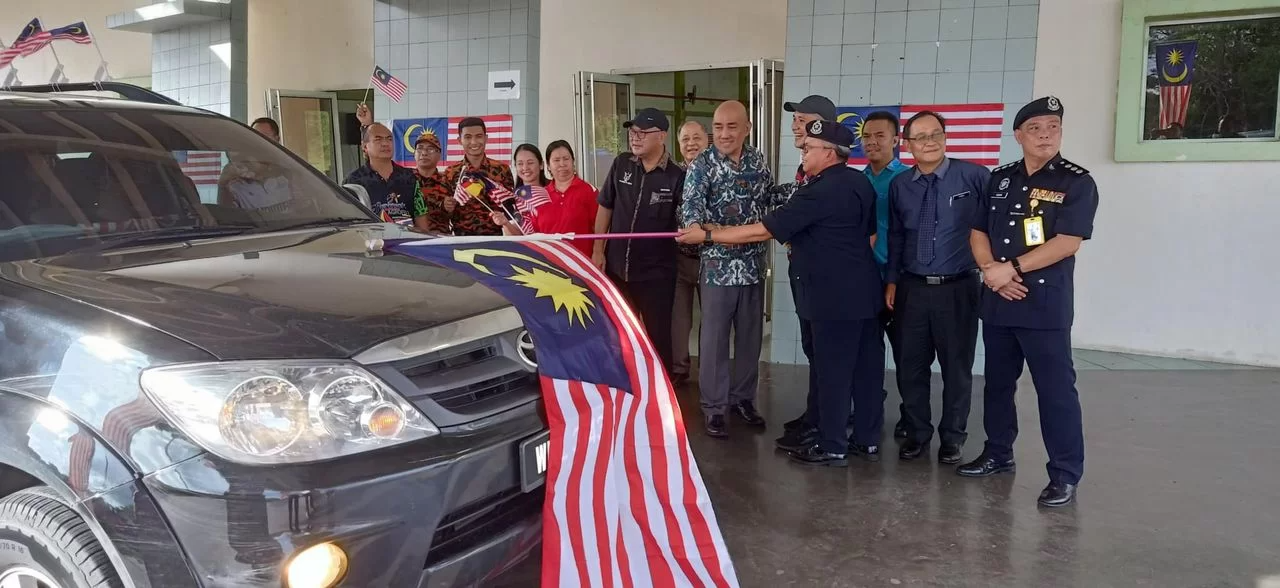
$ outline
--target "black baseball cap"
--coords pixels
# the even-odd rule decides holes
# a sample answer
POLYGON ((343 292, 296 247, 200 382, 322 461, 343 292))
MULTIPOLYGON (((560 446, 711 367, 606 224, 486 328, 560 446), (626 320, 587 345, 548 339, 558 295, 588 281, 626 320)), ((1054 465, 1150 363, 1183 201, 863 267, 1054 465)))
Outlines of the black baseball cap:
POLYGON ((785 102, 783 106, 785 111, 806 114, 812 114, 820 116, 822 120, 836 120, 836 107, 830 99, 820 95, 810 95, 802 100, 798 103, 789 102, 785 102))
POLYGON ((661 110, 654 108, 646 108, 639 111, 633 120, 623 123, 623 128, 629 128, 634 126, 642 130, 647 130, 655 128, 665 131, 669 131, 669 121, 665 114, 661 110))
POLYGON ((839 146, 848 148, 852 148, 855 141, 853 131, 846 126, 837 122, 830 120, 819 120, 810 122, 806 127, 806 132, 808 136, 839 146))

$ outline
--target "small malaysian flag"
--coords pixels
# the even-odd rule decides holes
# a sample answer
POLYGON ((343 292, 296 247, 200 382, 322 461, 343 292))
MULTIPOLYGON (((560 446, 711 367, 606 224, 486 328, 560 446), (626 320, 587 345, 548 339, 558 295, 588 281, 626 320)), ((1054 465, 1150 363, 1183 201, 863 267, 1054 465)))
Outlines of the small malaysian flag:
POLYGON ((222 158, 223 154, 219 151, 181 151, 174 154, 175 159, 179 162, 182 173, 188 177, 198 186, 209 186, 218 184, 223 168, 222 158))
POLYGON ((488 190, 490 200, 496 204, 500 204, 505 201, 516 197, 510 190, 498 183, 485 178, 484 182, 488 190))
POLYGON ((524 216, 531 217, 537 215, 537 208, 551 201, 548 191, 544 187, 529 185, 518 187, 515 194, 517 207, 524 216))
POLYGON ((402 100, 407 89, 406 84, 379 66, 375 66, 375 69, 371 77, 371 83, 394 101, 399 102, 402 100))
POLYGON ((457 182, 453 196, 456 201, 460 204, 465 205, 473 198, 478 198, 484 189, 484 183, 466 176, 460 176, 457 182))

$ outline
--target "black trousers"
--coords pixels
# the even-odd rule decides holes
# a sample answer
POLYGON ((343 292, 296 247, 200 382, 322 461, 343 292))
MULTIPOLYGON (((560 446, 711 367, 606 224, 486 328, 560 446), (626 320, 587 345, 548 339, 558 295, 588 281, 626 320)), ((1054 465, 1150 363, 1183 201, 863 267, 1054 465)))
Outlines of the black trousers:
MULTIPOLYGON (((895 369, 899 360, 900 339, 893 311, 886 308, 880 314, 879 319, 883 334, 881 341, 881 355, 887 351, 892 353, 895 369), (889 343, 889 349, 885 348, 884 339, 887 338, 889 343)), ((905 402, 899 401, 899 419, 894 429, 907 427, 908 421, 905 402)), ((886 401, 888 397, 888 391, 882 387, 882 395, 886 401)))
POLYGON ((1049 478, 1054 481, 1077 484, 1083 475, 1084 461, 1084 447, 1081 410, 1071 349, 1071 329, 1033 329, 998 326, 985 323, 983 329, 986 352, 984 406, 984 426, 987 435, 986 450, 999 459, 1012 459, 1014 442, 1018 433, 1017 415, 1014 398, 1018 380, 1023 371, 1024 360, 1030 371, 1038 402, 1041 431, 1049 459, 1047 466, 1049 478))
POLYGON ((877 340, 883 336, 877 318, 862 320, 815 320, 809 322, 814 357, 810 367, 811 383, 816 376, 816 387, 811 387, 806 414, 807 423, 818 429, 820 449, 831 453, 846 454, 850 443, 872 446, 879 444, 884 418, 882 388, 884 368, 884 357, 877 340), (853 409, 853 436, 845 437, 852 403, 853 409))
POLYGON ((908 417, 908 435, 921 443, 929 443, 934 432, 931 411, 931 367, 936 356, 942 370, 943 384, 942 414, 937 430, 942 443, 961 445, 966 441, 972 394, 972 370, 975 356, 981 283, 977 274, 943 284, 929 284, 917 276, 905 273, 899 281, 895 302, 897 327, 900 344, 897 379, 908 417))
POLYGON ((673 366, 673 311, 677 277, 673 275, 668 279, 625 282, 613 277, 615 284, 640 318, 665 370, 670 374, 673 366))

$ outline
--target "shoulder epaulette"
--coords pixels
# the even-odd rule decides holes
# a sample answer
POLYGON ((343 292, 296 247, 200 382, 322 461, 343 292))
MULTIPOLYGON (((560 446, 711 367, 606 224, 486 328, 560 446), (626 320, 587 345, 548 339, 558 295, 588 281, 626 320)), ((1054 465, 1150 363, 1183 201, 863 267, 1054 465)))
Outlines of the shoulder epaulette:
POLYGON ((1007 171, 1012 169, 1022 163, 1021 159, 998 167, 993 170, 993 173, 998 172, 1007 171))
POLYGON ((1088 170, 1064 158, 1059 161, 1064 169, 1076 175, 1089 174, 1088 170))

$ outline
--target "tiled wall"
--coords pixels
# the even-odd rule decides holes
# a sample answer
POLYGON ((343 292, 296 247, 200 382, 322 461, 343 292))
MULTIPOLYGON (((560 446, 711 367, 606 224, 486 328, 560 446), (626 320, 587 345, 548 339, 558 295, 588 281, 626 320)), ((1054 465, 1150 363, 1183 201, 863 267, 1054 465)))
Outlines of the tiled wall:
POLYGON ((205 108, 243 121, 247 115, 247 53, 246 0, 233 0, 230 4, 230 15, 228 19, 215 22, 197 24, 152 34, 152 88, 189 106, 205 108))
POLYGON ((538 102, 540 0, 375 0, 375 61, 408 85, 407 96, 397 104, 379 93, 374 102, 375 117, 379 120, 412 117, 458 116, 493 114, 513 114, 513 139, 516 144, 536 138, 538 102), (520 70, 521 98, 514 100, 488 100, 488 72, 520 70))
MULTIPOLYGON (((1039 0, 789 0, 786 47, 784 99, 795 102, 810 94, 823 94, 840 106, 1001 102, 1005 104, 1005 129, 1002 144, 1002 159, 1009 162, 1021 156, 1008 125, 1018 109, 1032 98, 1039 0)), ((774 363, 806 363, 799 344, 799 328, 787 279, 786 260, 780 247, 775 254, 773 321, 770 356, 774 363)), ((799 164, 799 152, 788 147, 785 136, 780 156, 781 170, 793 170, 799 164)), ((783 129, 789 128, 790 114, 784 112, 783 129)))

